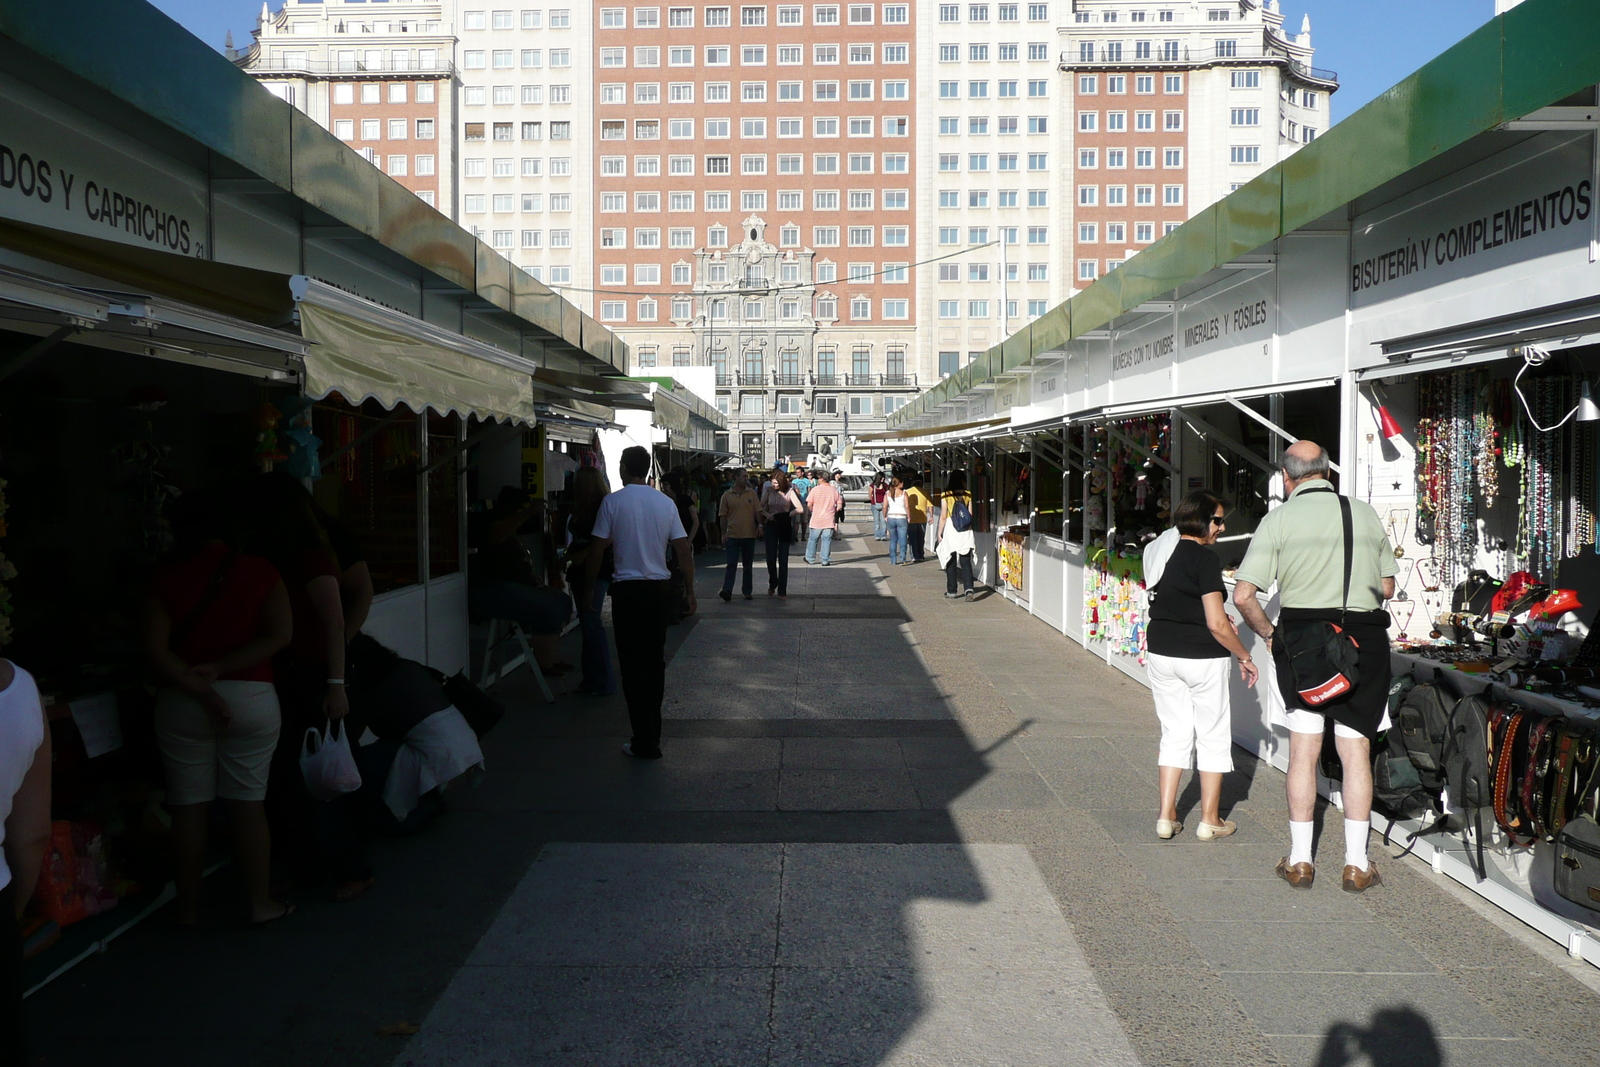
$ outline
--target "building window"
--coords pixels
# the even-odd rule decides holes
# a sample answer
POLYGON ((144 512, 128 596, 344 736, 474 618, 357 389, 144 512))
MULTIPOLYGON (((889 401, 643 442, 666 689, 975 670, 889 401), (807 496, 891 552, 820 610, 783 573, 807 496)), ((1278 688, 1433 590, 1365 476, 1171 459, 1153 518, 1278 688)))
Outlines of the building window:
POLYGON ((1257 164, 1260 160, 1260 146, 1242 146, 1236 145, 1230 147, 1230 162, 1234 164, 1257 164))
POLYGON ((602 301, 600 305, 601 315, 601 321, 618 322, 626 320, 626 301, 602 301))
POLYGON ((1180 206, 1183 202, 1183 185, 1168 185, 1163 187, 1163 203, 1168 206, 1180 206))

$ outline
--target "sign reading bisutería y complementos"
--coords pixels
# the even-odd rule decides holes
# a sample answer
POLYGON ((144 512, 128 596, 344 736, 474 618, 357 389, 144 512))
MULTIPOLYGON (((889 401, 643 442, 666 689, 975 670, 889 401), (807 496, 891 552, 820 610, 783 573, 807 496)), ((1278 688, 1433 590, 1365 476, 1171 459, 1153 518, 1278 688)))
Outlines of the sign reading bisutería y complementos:
POLYGON ((1441 194, 1438 184, 1421 189, 1355 220, 1349 277, 1352 306, 1362 307, 1505 266, 1588 246, 1593 230, 1594 195, 1590 135, 1586 134, 1552 144, 1547 149, 1507 165, 1505 155, 1493 157, 1444 180, 1449 188, 1441 194))
POLYGON ((0 217, 188 256, 207 257, 207 198, 204 176, 147 145, 0 74, 0 217))

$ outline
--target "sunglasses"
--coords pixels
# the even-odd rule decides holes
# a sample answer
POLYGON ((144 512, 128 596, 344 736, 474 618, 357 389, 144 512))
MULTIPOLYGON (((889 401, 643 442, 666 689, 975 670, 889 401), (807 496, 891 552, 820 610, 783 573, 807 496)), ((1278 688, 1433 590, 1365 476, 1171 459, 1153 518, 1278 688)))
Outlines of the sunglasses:
POLYGON ((1225 516, 1211 516, 1211 523, 1218 526, 1225 525, 1225 516))

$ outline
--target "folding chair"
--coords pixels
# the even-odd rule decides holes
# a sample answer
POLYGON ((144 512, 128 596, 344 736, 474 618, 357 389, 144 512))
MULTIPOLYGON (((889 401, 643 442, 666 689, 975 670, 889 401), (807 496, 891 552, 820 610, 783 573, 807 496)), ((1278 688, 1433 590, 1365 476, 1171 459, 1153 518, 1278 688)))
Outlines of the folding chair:
POLYGON ((532 673, 546 702, 553 704, 555 697, 519 624, 511 620, 489 618, 478 683, 479 687, 486 690, 518 666, 526 663, 532 673), (498 665, 495 661, 495 653, 503 644, 515 641, 515 652, 498 665))

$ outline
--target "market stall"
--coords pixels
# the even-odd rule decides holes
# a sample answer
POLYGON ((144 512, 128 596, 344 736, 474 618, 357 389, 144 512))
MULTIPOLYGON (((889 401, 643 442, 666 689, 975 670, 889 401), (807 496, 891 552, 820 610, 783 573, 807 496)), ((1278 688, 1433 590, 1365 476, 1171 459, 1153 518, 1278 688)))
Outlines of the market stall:
POLYGON ((7 27, 7 66, 1 81, 7 164, 60 176, 53 192, 34 181, 0 181, 0 652, 36 676, 48 705, 55 751, 52 848, 29 919, 30 984, 48 979, 162 902, 169 861, 162 767, 156 753, 141 623, 153 567, 172 546, 171 505, 184 493, 277 470, 306 482, 334 523, 362 548, 377 592, 366 631, 407 656, 449 672, 466 665, 465 482, 481 442, 540 419, 530 375, 543 367, 590 377, 625 370, 627 351, 605 331, 152 9, 125 28, 145 48, 86 52, 72 20, 27 20, 7 27), (173 71, 182 71, 185 108, 174 111, 173 71), (148 66, 151 53, 175 57, 164 70, 148 66))

